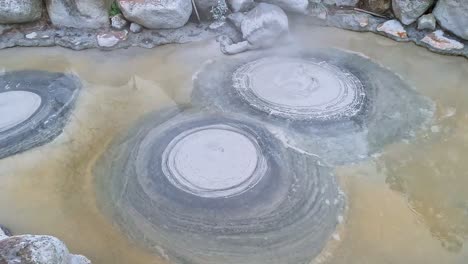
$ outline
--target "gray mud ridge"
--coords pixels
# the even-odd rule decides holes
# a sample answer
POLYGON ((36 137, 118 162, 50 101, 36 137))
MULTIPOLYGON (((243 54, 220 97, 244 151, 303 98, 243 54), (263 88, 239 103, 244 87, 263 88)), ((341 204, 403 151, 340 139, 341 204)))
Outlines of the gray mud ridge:
POLYGON ((40 71, 16 71, 3 73, 0 77, 0 99, 4 96, 14 97, 14 101, 8 101, 5 103, 15 104, 10 107, 16 107, 14 111, 10 111, 0 104, 0 109, 4 109, 6 115, 0 118, 0 159, 22 152, 35 147, 43 145, 51 141, 60 135, 70 115, 75 101, 76 101, 81 84, 75 76, 59 73, 55 73, 40 71), (21 111, 31 111, 30 114, 20 115, 21 111), (34 100, 30 100, 25 103, 25 98, 34 98, 34 100), (10 116, 9 124, 4 118, 10 116), (37 104, 33 109, 29 109, 32 104, 37 104), (15 114, 17 117, 12 118, 15 114))
POLYGON ((194 105, 228 113, 237 113, 252 117, 268 126, 290 147, 305 153, 318 155, 328 163, 333 165, 354 162, 367 158, 372 154, 377 153, 387 144, 410 138, 432 118, 434 106, 430 100, 420 95, 394 73, 364 57, 357 54, 334 49, 327 49, 308 52, 294 52, 286 51, 250 53, 222 59, 208 63, 195 77, 192 101, 194 105), (287 82, 281 81, 282 77, 291 79, 287 82), (290 61, 299 61, 295 67, 290 61), (272 68, 273 63, 279 65, 277 69, 272 68), (280 77, 284 71, 289 71, 287 75, 280 77), (285 60, 281 66, 280 60, 285 60))
MULTIPOLYGON (((96 165, 95 170, 98 199, 102 210, 132 239, 155 251, 163 257, 174 263, 225 263, 229 264, 240 263, 250 264, 259 263, 297 264, 308 263, 320 253, 335 230, 344 209, 344 198, 329 168, 322 165, 316 157, 302 154, 288 148, 260 123, 249 118, 230 114, 171 108, 147 116, 113 143, 96 165), (181 144, 189 147, 184 150, 176 145, 190 138, 177 139, 189 131, 217 127, 216 133, 224 134, 220 130, 227 129, 251 140, 257 149, 254 160, 258 161, 256 170, 251 174, 259 179, 246 186, 241 187, 247 179, 242 178, 244 170, 232 169, 240 174, 233 176, 231 187, 221 187, 214 183, 217 177, 226 176, 213 174, 205 187, 204 194, 185 190, 179 186, 184 180, 201 183, 204 175, 198 175, 195 169, 184 172, 182 165, 191 164, 190 159, 198 158, 193 156, 177 155, 199 144, 198 138, 181 144), (165 157, 168 150, 176 152, 175 165, 180 167, 174 172, 186 177, 176 184, 170 178, 174 175, 166 173, 170 165, 165 157), (219 196, 217 191, 228 191, 229 195, 219 196), (237 186, 234 182, 238 175, 242 181, 237 186), (176 146, 172 146, 175 138, 176 146)), ((207 151, 217 151, 221 156, 231 151, 234 145, 212 144, 209 140, 217 136, 210 136, 200 140, 206 142, 207 151)), ((217 169, 217 165, 204 160, 208 167, 217 169)), ((205 155, 204 151, 194 150, 194 155, 205 155)), ((231 158, 245 161, 233 152, 231 158)))

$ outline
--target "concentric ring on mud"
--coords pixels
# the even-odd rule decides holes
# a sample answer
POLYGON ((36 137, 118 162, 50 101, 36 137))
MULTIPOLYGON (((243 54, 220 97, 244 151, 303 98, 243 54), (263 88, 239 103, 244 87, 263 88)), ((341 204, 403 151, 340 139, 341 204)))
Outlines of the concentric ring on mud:
POLYGON ((364 89, 359 79, 349 72, 323 61, 317 61, 310 59, 275 57, 266 57, 245 64, 237 69, 233 74, 233 86, 249 104, 264 112, 287 118, 310 120, 333 120, 342 117, 352 117, 359 112, 365 99, 364 89))
POLYGON ((194 106, 221 112, 243 114, 267 125, 274 126, 277 130, 292 147, 301 151, 317 154, 328 163, 334 165, 356 162, 382 150, 385 145, 412 137, 432 119, 435 103, 418 93, 396 74, 384 67, 359 54, 336 49, 316 49, 318 50, 292 52, 288 50, 277 50, 265 52, 251 52, 233 57, 225 57, 208 62, 195 76, 191 102, 194 106))
POLYGON ((0 159, 47 143, 60 135, 69 117, 75 101, 76 101, 81 84, 75 76, 61 73, 55 73, 40 71, 12 71, 0 75, 0 159))
POLYGON ((330 168, 323 166, 316 157, 297 152, 284 146, 280 140, 261 124, 247 117, 237 115, 191 110, 168 109, 161 112, 150 114, 113 143, 98 162, 95 169, 98 202, 103 210, 129 237, 169 259, 171 263, 282 263, 307 263, 320 254, 334 232, 344 208, 344 198, 330 168), (243 148, 246 152, 245 158, 238 154, 243 148))

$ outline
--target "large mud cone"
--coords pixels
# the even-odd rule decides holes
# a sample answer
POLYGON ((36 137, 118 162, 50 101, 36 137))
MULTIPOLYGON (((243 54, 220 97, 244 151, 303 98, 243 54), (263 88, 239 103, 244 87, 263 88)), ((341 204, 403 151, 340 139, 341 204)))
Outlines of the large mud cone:
POLYGON ((308 263, 319 254, 332 235, 343 211, 344 201, 338 186, 329 168, 324 167, 316 157, 300 153, 288 148, 267 129, 262 125, 246 117, 192 110, 169 109, 146 117, 130 131, 114 142, 98 163, 95 170, 98 198, 102 208, 130 237, 175 263, 225 263, 229 264, 240 263, 308 263))
POLYGON ((8 72, 0 75, 0 159, 49 142, 61 134, 64 127, 67 122, 79 92, 81 85, 77 78, 73 76, 60 73, 53 73, 38 71, 19 71, 15 72, 8 72))
POLYGON ((331 164, 341 164, 364 159, 377 152, 387 144, 410 137, 432 117, 433 107, 431 102, 418 94, 396 75, 377 64, 359 55, 338 50, 321 50, 314 52, 291 52, 290 49, 271 53, 266 52, 233 58, 224 58, 206 65, 196 76, 192 98, 192 103, 198 106, 225 112, 242 113, 255 118, 261 122, 275 126, 280 134, 284 134, 290 145, 307 152, 315 153, 331 164))

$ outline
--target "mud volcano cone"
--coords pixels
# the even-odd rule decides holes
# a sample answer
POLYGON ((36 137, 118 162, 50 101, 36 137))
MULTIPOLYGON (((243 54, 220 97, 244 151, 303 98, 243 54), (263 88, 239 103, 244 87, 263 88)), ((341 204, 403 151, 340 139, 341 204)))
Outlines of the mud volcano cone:
POLYGON ((296 264, 309 262, 320 253, 334 231, 342 213, 344 200, 337 184, 329 168, 325 167, 313 156, 304 155, 286 147, 262 125, 246 117, 191 110, 171 109, 148 116, 110 146, 96 166, 95 170, 97 185, 98 200, 103 210, 127 235, 166 258, 172 263, 292 263, 296 264))
POLYGON ((0 75, 0 159, 29 149, 33 147, 39 146, 51 141, 61 133, 67 121, 74 103, 77 97, 81 85, 77 78, 73 76, 60 73, 54 73, 39 71, 18 71, 14 72, 8 72, 0 75))
POLYGON ((193 104, 210 109, 226 112, 243 113, 278 129, 277 133, 292 147, 307 152, 316 153, 331 164, 340 164, 360 160, 378 151, 386 144, 408 137, 432 116, 433 107, 430 101, 417 93, 395 74, 379 65, 360 55, 339 50, 328 49, 309 52, 301 52, 252 53, 234 58, 226 57, 208 64, 196 75, 192 97, 193 104))

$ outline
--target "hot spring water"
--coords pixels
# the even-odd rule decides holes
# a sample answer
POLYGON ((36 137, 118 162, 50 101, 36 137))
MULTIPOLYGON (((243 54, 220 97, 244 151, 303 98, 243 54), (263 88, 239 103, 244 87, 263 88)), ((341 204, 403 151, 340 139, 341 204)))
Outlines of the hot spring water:
MULTIPOLYGON (((44 109, 68 120, 62 133, 53 138, 33 137, 45 142, 4 154, 21 153, 0 160, 0 222, 18 233, 52 234, 65 241, 71 251, 86 255, 95 263, 167 263, 167 259, 197 263, 262 263, 268 260, 279 263, 301 263, 308 260, 325 263, 464 263, 468 255, 465 243, 468 233, 468 196, 464 190, 468 183, 468 165, 463 161, 468 152, 468 97, 467 82, 468 64, 465 59, 435 55, 413 45, 397 43, 371 34, 361 34, 332 29, 297 26, 294 35, 305 54, 277 52, 249 53, 234 57, 221 56, 214 41, 161 47, 153 50, 130 49, 104 53, 96 51, 75 52, 59 49, 13 49, 0 51, 1 70, 8 72, 23 70, 61 72, 71 76, 71 85, 64 78, 59 84, 76 89, 56 90, 47 101, 34 93, 12 89, 0 97, 0 113, 10 113, 0 120, 0 134, 31 118, 44 109), (222 87, 233 78, 232 94, 222 87), (221 179, 211 180, 205 176, 222 175, 221 179), (284 93, 283 86, 292 87, 293 92, 284 93), (315 48, 338 48, 317 52, 315 48), (269 78, 277 71, 285 74, 269 78)), ((62 118, 54 118, 55 127, 59 132, 62 118)))

